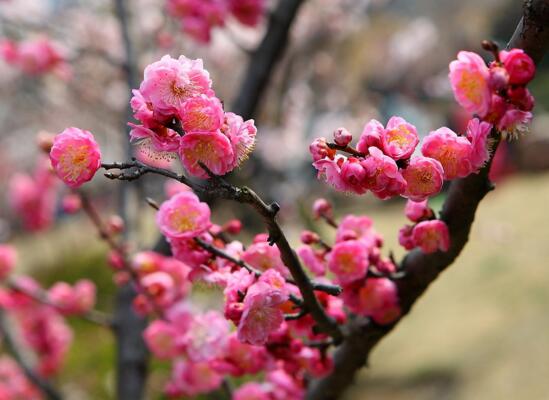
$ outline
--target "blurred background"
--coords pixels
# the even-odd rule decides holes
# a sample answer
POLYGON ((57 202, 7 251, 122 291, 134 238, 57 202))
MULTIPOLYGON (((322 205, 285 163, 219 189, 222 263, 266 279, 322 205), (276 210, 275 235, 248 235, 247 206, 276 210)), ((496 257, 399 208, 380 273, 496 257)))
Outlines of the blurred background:
MULTIPOLYGON (((521 2, 514 0, 309 0, 304 3, 291 30, 291 41, 255 114, 258 131, 256 152, 230 179, 248 184, 265 198, 282 204, 281 220, 296 244, 300 229, 313 227, 329 237, 331 231, 311 220, 310 205, 320 195, 334 201, 338 216, 348 213, 369 215, 398 260, 404 253, 397 241, 398 229, 406 223, 401 200, 382 202, 370 196, 339 195, 316 179, 307 148, 314 137, 331 135, 333 130, 343 125, 357 137, 371 117, 384 122, 392 115, 400 115, 415 125, 422 136, 443 125, 462 132, 468 116, 454 102, 447 78, 449 63, 460 49, 480 52, 480 40, 493 39, 504 47, 521 16, 521 2)), ((481 204, 469 243, 458 261, 438 279, 405 320, 379 346, 345 399, 547 399, 549 395, 549 275, 546 271, 549 254, 549 156, 549 73, 547 56, 530 88, 536 98, 535 118, 529 135, 500 148, 492 174, 498 185, 481 204)), ((0 241, 14 242, 21 256, 17 271, 31 274, 46 286, 59 279, 72 282, 85 276, 95 281, 99 290, 99 309, 111 310, 115 288, 106 260, 106 248, 84 216, 63 213, 61 188, 51 202, 53 221, 29 232, 10 206, 10 182, 17 173, 33 174, 39 155, 35 137, 39 131, 58 132, 71 125, 92 131, 100 143, 105 161, 126 160, 128 88, 122 64, 124 56, 119 24, 109 0, 4 0, 0 2, 0 37, 18 41, 47 36, 60 48, 66 62, 62 71, 31 76, 0 60, 0 241)), ((250 54, 262 38, 266 23, 253 30, 230 21, 225 28, 214 31, 211 44, 200 44, 178 30, 177 23, 166 14, 163 0, 136 0, 132 2, 130 31, 137 55, 139 76, 145 66, 165 54, 202 58, 213 79, 215 90, 229 112, 245 73, 250 54)), ((79 320, 71 320, 76 337, 59 383, 74 399, 112 399, 114 380, 114 352, 111 334, 79 320)), ((155 176, 141 180, 130 199, 133 248, 151 249, 157 235, 151 210, 143 200, 144 196, 162 200, 164 180, 155 176)), ((98 174, 87 188, 106 215, 117 210, 119 184, 98 174)), ((248 237, 260 231, 257 221, 225 202, 213 219, 221 224, 236 215, 246 221, 248 237)), ((160 362, 151 370, 150 399, 156 399, 169 368, 160 362)), ((438 210, 445 199, 442 193, 433 203, 438 210)))

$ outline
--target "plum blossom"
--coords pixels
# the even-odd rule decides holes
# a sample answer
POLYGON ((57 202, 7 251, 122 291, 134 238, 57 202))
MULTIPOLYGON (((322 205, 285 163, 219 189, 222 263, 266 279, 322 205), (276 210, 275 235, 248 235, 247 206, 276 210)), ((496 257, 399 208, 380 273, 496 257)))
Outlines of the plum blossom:
POLYGON ((211 131, 213 132, 187 133, 181 138, 179 152, 180 157, 183 165, 189 174, 200 178, 207 179, 209 175, 200 164, 204 164, 210 171, 216 175, 224 175, 234 169, 234 152, 231 143, 227 137, 219 131, 211 131))
POLYGON ((11 272, 14 268, 17 261, 17 253, 15 247, 5 244, 0 244, 0 281, 5 279, 11 272))
POLYGON ((363 278, 366 274, 369 265, 368 258, 368 251, 366 247, 361 241, 355 240, 348 240, 336 244, 329 255, 328 260, 328 267, 336 276, 338 281, 343 284, 346 284, 358 279, 363 278))
POLYGON ((391 117, 388 122, 385 130, 381 131, 381 143, 383 152, 395 160, 404 159, 409 158, 412 154, 419 141, 419 139, 416 128, 400 117, 391 117))
POLYGON ((210 217, 210 211, 209 206, 205 203, 201 202, 195 194, 191 192, 179 192, 168 200, 162 203, 157 213, 156 220, 161 232, 166 236, 173 239, 187 239, 195 237, 206 231, 211 226, 210 217))
POLYGON ((89 311, 94 307, 96 299, 96 288, 92 281, 85 279, 81 279, 72 286, 64 282, 58 282, 51 287, 48 292, 48 300, 64 315, 80 315, 89 311))
POLYGON ((418 156, 412 158, 407 168, 403 170, 402 174, 407 183, 406 189, 403 196, 415 201, 421 201, 438 193, 442 188, 444 172, 443 168, 439 161, 431 158, 418 156))
POLYGON ((457 60, 452 61, 449 66, 450 70, 449 76, 451 85, 457 102, 465 109, 472 114, 477 114, 483 117, 488 113, 490 106, 491 94, 488 80, 490 75, 489 70, 484 61, 480 56, 474 53, 465 51, 460 51, 457 56, 457 60))
POLYGON ((438 220, 432 220, 430 221, 423 221, 414 226, 412 233, 412 239, 415 245, 421 248, 424 253, 432 253, 438 250, 445 252, 449 250, 450 244, 450 237, 448 227, 445 222, 438 220))
POLYGON ((156 357, 160 359, 169 359, 174 357, 180 353, 177 343, 177 338, 180 333, 172 323, 162 320, 153 320, 145 330, 143 334, 143 337, 149 349, 154 355, 156 357))
POLYGON ((220 100, 215 97, 209 97, 203 94, 198 96, 192 97, 184 102, 181 106, 178 113, 180 118, 183 130, 188 133, 195 132, 211 132, 220 129, 224 120, 224 116, 223 107, 220 100))
POLYGON ((509 75, 509 83, 516 85, 524 85, 530 82, 534 77, 536 68, 534 63, 530 56, 525 53, 524 50, 515 48, 509 51, 504 50, 500 52, 500 57, 503 64, 509 75))
POLYGON ((439 161, 443 168, 444 172, 444 179, 449 180, 465 177, 471 173, 473 169, 470 161, 472 148, 471 144, 467 138, 459 136, 449 128, 443 127, 432 132, 425 138, 421 149, 423 155, 439 161))
POLYGON ((478 118, 473 118, 468 123, 466 130, 466 137, 471 143, 471 149, 470 160, 473 171, 476 171, 486 164, 490 155, 488 139, 492 128, 491 124, 487 122, 481 122, 478 118))
POLYGON ((65 184, 72 188, 77 188, 87 181, 91 180, 101 165, 101 153, 98 145, 91 132, 72 127, 66 129, 55 137, 50 153, 50 160, 57 175, 65 184))
POLYGON ((405 207, 405 215, 410 221, 415 222, 419 222, 423 220, 433 218, 434 214, 432 210, 428 205, 428 199, 418 202, 412 200, 408 200, 405 207))

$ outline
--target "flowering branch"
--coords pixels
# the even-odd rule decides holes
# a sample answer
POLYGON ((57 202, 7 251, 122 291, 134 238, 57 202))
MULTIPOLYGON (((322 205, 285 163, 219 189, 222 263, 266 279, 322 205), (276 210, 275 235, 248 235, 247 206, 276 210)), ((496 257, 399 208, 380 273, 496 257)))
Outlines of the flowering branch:
POLYGON ((116 174, 111 173, 106 175, 109 179, 128 180, 133 180, 147 173, 156 173, 174 179, 191 187, 195 193, 209 197, 230 200, 249 205, 261 216, 269 234, 269 243, 277 245, 281 253, 282 262, 289 268, 296 285, 300 290, 305 305, 315 320, 321 331, 331 336, 336 344, 343 340, 343 335, 338 325, 327 315, 317 299, 313 291, 318 290, 303 269, 295 253, 276 220, 276 216, 280 206, 276 203, 266 204, 251 188, 233 186, 223 179, 208 172, 211 178, 203 184, 198 184, 191 181, 183 175, 179 175, 170 171, 148 166, 136 160, 125 163, 103 163, 102 167, 106 169, 119 169, 124 172, 116 174))
MULTIPOLYGON (((400 302, 404 316, 408 313, 415 302, 440 273, 454 261, 466 244, 478 204, 493 187, 488 178, 490 162, 479 173, 470 175, 466 178, 457 180, 452 183, 440 217, 448 225, 452 244, 447 252, 437 252, 429 255, 417 250, 410 252, 403 261, 401 266, 406 276, 397 282, 400 302)), ((389 326, 379 326, 367 318, 357 318, 349 324, 349 332, 344 343, 337 349, 334 355, 335 368, 333 374, 312 382, 307 395, 307 400, 336 399, 352 382, 355 372, 364 366, 367 362, 370 352, 381 339, 395 327, 396 323, 389 326)), ((549 0, 536 0, 524 2, 524 16, 518 26, 508 46, 510 48, 522 48, 537 64, 549 48, 549 0)))
POLYGON ((32 382, 49 400, 62 400, 61 394, 51 384, 51 383, 44 379, 33 371, 24 358, 14 339, 8 327, 4 310, 0 308, 0 332, 3 344, 4 344, 9 352, 23 371, 28 380, 32 382))
MULTIPOLYGON (((30 291, 19 285, 15 281, 9 280, 5 282, 9 288, 23 294, 39 303, 49 306, 61 312, 65 310, 61 307, 48 299, 47 295, 43 290, 30 291)), ((108 315, 100 311, 92 309, 82 314, 78 314, 77 316, 85 320, 107 328, 113 328, 113 322, 111 316, 108 315)))

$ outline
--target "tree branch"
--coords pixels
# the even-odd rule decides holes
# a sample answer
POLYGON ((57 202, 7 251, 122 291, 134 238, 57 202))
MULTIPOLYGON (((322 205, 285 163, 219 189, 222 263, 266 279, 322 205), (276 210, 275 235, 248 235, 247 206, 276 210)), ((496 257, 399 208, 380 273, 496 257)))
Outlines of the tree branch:
POLYGON ((29 381, 41 391, 48 400, 62 400, 61 394, 51 384, 36 373, 27 363, 17 345, 8 327, 4 310, 0 308, 0 333, 2 337, 2 341, 5 345, 7 350, 15 360, 29 381))
MULTIPOLYGON (((441 217, 448 225, 451 237, 451 246, 448 252, 439 252, 431 254, 425 254, 418 250, 410 252, 403 261, 402 266, 405 276, 396 282, 398 287, 403 316, 407 314, 415 302, 444 269, 454 261, 466 244, 478 204, 493 187, 488 178, 489 164, 477 174, 452 182, 448 195, 443 207, 441 217)), ((345 389, 352 383, 355 373, 366 364, 371 351, 375 346, 398 322, 390 326, 380 326, 364 318, 356 318, 348 324, 348 331, 344 342, 334 353, 334 372, 325 378, 311 382, 307 396, 308 400, 329 400, 339 398, 345 389)), ((549 48, 549 0, 525 1, 524 15, 508 45, 509 48, 522 48, 538 63, 549 48)))
POLYGON ((288 42, 289 31, 300 7, 304 2, 304 0, 279 0, 278 6, 270 15, 266 33, 262 41, 256 50, 252 54, 245 74, 245 78, 241 85, 238 95, 233 103, 232 111, 242 116, 245 120, 253 117, 257 109, 258 104, 268 84, 276 65, 281 59, 288 42))

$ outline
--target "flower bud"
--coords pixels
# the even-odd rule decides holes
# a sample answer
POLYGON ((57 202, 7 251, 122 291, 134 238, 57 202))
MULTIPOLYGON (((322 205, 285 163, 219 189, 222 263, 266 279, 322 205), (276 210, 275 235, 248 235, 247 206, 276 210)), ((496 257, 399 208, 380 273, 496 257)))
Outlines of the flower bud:
POLYGON ((336 129, 333 134, 334 136, 334 141, 337 145, 342 146, 347 146, 352 140, 352 136, 350 132, 346 129, 342 127, 336 129))
POLYGON ((312 244, 316 243, 320 240, 319 235, 314 232, 306 230, 301 233, 300 238, 301 242, 305 244, 312 244))

